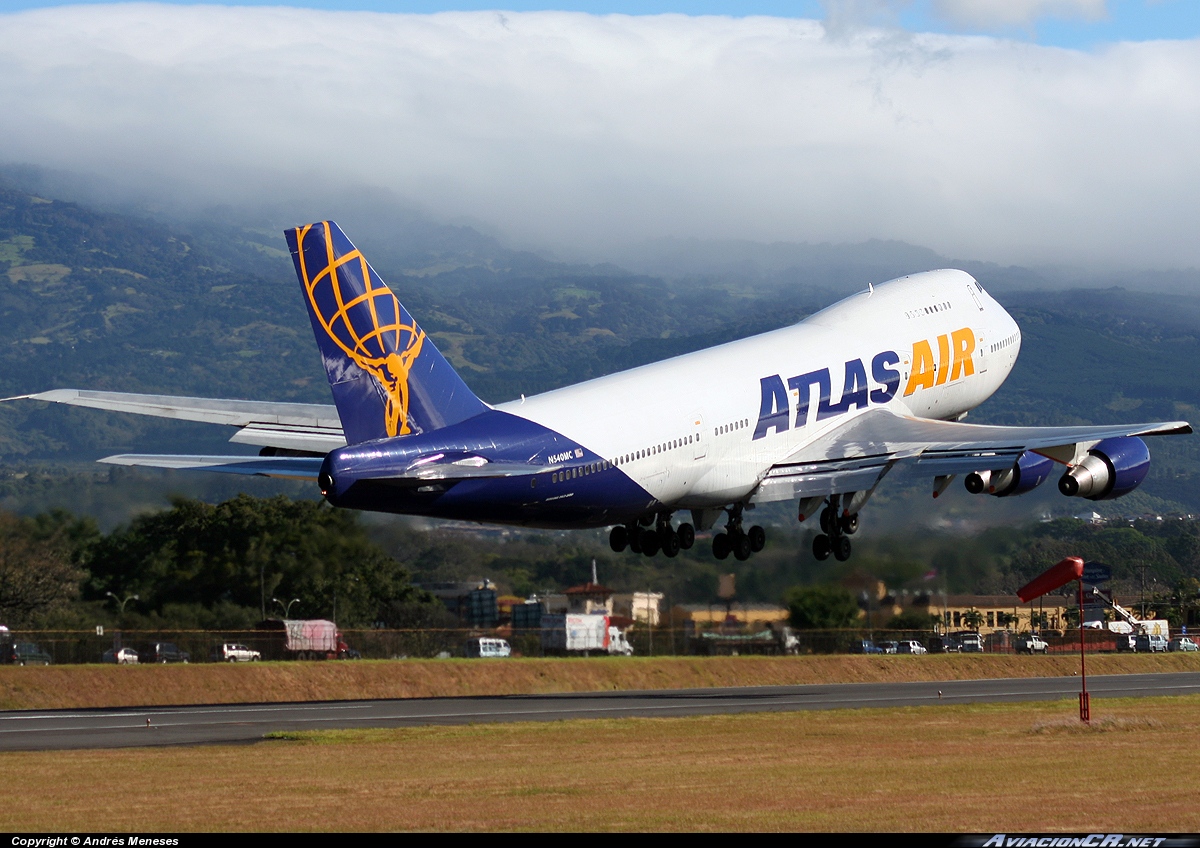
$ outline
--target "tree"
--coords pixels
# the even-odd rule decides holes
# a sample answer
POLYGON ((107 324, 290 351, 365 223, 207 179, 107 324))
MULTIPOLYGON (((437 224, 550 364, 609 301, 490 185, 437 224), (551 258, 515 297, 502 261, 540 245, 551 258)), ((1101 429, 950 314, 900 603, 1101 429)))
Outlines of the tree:
POLYGON ((328 618, 336 614, 345 627, 366 626, 384 617, 380 613, 395 602, 430 602, 430 597, 411 586, 407 572, 368 539, 355 514, 312 501, 294 501, 284 496, 262 499, 243 495, 215 506, 189 499, 176 499, 172 510, 139 518, 90 546, 87 596, 101 600, 108 591, 140 594, 140 607, 160 617, 173 608, 179 616, 188 608, 210 610, 224 606, 231 621, 237 608, 256 620, 266 597, 300 598, 291 613, 297 618, 328 618))
POLYGON ((797 628, 810 629, 833 629, 853 626, 859 618, 860 610, 854 595, 842 586, 814 586, 794 587, 786 593, 784 600, 789 610, 791 624, 797 628))
POLYGON ((983 613, 972 607, 965 612, 962 616, 962 621, 965 626, 977 632, 984 622, 985 618, 983 613))
POLYGON ((27 626, 65 606, 79 594, 79 584, 84 575, 70 560, 70 548, 63 536, 64 526, 56 530, 46 521, 41 526, 35 521, 18 518, 6 513, 0 513, 0 621, 10 626, 27 626))

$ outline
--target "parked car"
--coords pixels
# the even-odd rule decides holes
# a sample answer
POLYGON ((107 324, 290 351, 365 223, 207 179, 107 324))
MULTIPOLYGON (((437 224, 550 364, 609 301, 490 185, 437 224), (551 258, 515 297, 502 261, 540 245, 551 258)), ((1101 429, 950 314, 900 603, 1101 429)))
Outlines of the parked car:
POLYGON ((1168 640, 1163 635, 1140 635, 1136 637, 1136 650, 1139 652, 1166 652, 1168 649, 1168 640))
POLYGON ((927 649, 919 642, 915 640, 902 640, 897 645, 896 653, 903 654, 922 655, 928 653, 927 649))
POLYGON ((961 646, 954 637, 946 635, 947 636, 934 636, 929 639, 928 650, 931 653, 943 653, 960 652, 961 646))
POLYGON ((472 658, 507 657, 511 656, 511 647, 506 640, 494 638, 474 638, 467 641, 466 646, 466 656, 472 658))
POLYGON ((894 641, 886 640, 877 643, 881 653, 888 654, 896 654, 898 650, 898 643, 894 641))
POLYGON ((173 662, 186 663, 190 662, 190 653, 180 649, 172 642, 159 642, 151 644, 147 651, 144 661, 150 663, 169 663, 173 662))
POLYGON ((1015 650, 1019 653, 1033 654, 1038 653, 1046 654, 1048 650, 1048 643, 1042 639, 1039 635, 1030 633, 1018 636, 1015 642, 1015 650))
POLYGON ((9 651, 8 662, 18 665, 48 665, 52 663, 52 656, 44 651, 36 643, 20 642, 12 645, 9 651))
POLYGON ((850 646, 850 652, 857 654, 880 654, 884 651, 871 640, 859 639, 852 642, 850 646))
POLYGON ((1138 650, 1137 643, 1137 636, 1131 633, 1129 634, 1116 634, 1116 650, 1119 652, 1135 652, 1138 650))
POLYGON ((229 662, 246 662, 257 661, 261 659, 261 653, 240 644, 230 643, 224 643, 214 650, 213 655, 214 661, 229 662))
POLYGON ((139 664, 139 656, 138 652, 131 648, 110 649, 103 653, 102 660, 104 663, 123 664, 139 664))
POLYGON ((1192 639, 1186 636, 1182 636, 1172 639, 1168 644, 1168 650, 1174 652, 1195 652, 1200 649, 1192 639))

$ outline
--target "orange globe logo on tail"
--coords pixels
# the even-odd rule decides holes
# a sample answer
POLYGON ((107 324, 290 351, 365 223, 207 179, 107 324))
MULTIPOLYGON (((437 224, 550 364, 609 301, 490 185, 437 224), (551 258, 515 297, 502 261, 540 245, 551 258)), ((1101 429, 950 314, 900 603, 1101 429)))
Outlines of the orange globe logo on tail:
POLYGON ((298 243, 303 244, 313 227, 319 227, 324 238, 326 262, 321 269, 309 269, 305 250, 298 251, 298 271, 313 315, 329 338, 355 365, 375 378, 385 397, 385 426, 388 437, 411 433, 408 419, 409 399, 409 374, 423 347, 425 334, 382 281, 377 277, 357 248, 341 256, 336 255, 329 225, 323 223, 304 226, 297 231, 298 243))

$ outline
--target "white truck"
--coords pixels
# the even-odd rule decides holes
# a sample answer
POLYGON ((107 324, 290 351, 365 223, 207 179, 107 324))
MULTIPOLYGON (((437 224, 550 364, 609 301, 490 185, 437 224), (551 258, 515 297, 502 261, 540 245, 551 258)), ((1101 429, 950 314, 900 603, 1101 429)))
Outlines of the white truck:
POLYGON ((1018 635, 1015 644, 1015 650, 1019 653, 1024 653, 1032 655, 1037 653, 1046 654, 1048 650, 1048 643, 1037 634, 1029 633, 1018 635))
POLYGON ((223 662, 253 662, 261 659, 261 653, 238 643, 223 643, 213 651, 213 660, 223 662))
POLYGON ((599 652, 614 655, 632 656, 633 649, 620 629, 611 625, 609 617, 603 614, 558 614, 542 616, 541 643, 544 652, 563 654, 599 652))

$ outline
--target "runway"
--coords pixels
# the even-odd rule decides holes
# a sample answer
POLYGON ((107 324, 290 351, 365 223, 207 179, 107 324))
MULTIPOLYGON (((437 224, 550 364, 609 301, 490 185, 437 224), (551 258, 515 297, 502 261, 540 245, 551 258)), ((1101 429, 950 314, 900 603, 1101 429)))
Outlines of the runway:
MULTIPOLYGON (((666 717, 767 712, 1076 699, 1079 689, 1078 677, 1033 678, 880 684, 833 684, 774 687, 643 691, 542 695, 164 707, 85 710, 0 712, 0 752, 257 742, 270 732, 324 729, 397 727, 598 718, 666 717)), ((1095 676, 1087 680, 1092 698, 1200 694, 1200 673, 1186 673, 1095 676)))

